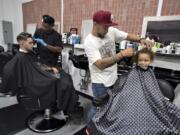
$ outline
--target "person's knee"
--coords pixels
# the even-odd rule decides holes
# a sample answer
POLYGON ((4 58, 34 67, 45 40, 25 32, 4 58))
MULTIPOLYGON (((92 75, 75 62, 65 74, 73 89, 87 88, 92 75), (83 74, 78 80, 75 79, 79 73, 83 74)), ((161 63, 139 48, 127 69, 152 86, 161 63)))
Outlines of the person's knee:
POLYGON ((66 73, 62 73, 64 74, 59 76, 62 76, 60 77, 58 85, 60 85, 61 89, 61 91, 68 92, 72 92, 74 89, 74 87, 72 79, 70 75, 66 73))

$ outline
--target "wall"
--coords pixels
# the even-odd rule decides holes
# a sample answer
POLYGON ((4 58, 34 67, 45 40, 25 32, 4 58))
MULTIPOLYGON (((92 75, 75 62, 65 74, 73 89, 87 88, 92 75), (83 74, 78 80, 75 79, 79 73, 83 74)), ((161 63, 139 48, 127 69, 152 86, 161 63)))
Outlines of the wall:
POLYGON ((65 18, 64 19, 65 23, 66 21, 65 30, 68 30, 71 26, 80 28, 81 26, 81 20, 84 19, 91 19, 94 12, 101 9, 106 10, 108 10, 112 12, 114 16, 114 20, 120 25, 118 27, 121 29, 129 32, 138 33, 141 31, 141 27, 143 19, 143 16, 150 16, 155 15, 157 6, 157 0, 153 0, 151 3, 150 0, 140 0, 136 1, 132 0, 102 0, 104 1, 96 0, 92 0, 88 1, 84 0, 78 0, 81 4, 76 4, 77 0, 73 0, 65 2, 65 9, 64 13, 69 15, 65 18), (71 10, 67 10, 69 6, 71 10))
MULTIPOLYGON (((158 1, 159 0, 64 0, 64 32, 65 32, 69 31, 71 27, 77 27, 78 29, 78 33, 82 32, 81 31, 81 28, 82 20, 87 19, 91 19, 94 12, 101 9, 107 10, 111 11, 114 15, 114 20, 119 24, 118 28, 131 33, 137 33, 135 34, 141 33, 142 25, 144 16, 156 16, 158 1)), ((61 0, 34 0, 34 1, 27 3, 23 4, 23 8, 24 26, 28 23, 37 23, 37 21, 40 25, 41 15, 47 13, 53 16, 54 16, 57 21, 61 21, 60 18, 61 12, 60 14, 61 0)), ((180 14, 180 7, 180 0, 164 0, 162 10, 162 15, 175 15, 180 14)))
POLYGON ((180 0, 163 0, 164 2, 163 3, 162 12, 162 16, 169 15, 180 15, 180 0))
MULTIPOLYGON (((0 41, 0 45, 3 45, 3 41, 2 28, 2 24, 0 23, 0 41)), ((0 21, 1 23, 2 18, 3 20, 3 14, 2 16, 3 10, 2 6, 3 6, 1 2, 0 4, 0 21)))
POLYGON ((25 3, 23 3, 23 10, 24 26, 24 30, 26 30, 26 25, 29 23, 38 23, 39 26, 41 24, 42 16, 42 15, 47 14, 48 14, 54 17, 56 21, 60 21, 61 0, 33 0, 33 1, 25 3))
MULTIPOLYGON (((0 21, 4 20, 7 21, 11 21, 13 25, 13 37, 14 35, 13 40, 15 44, 16 42, 16 38, 17 34, 18 34, 23 31, 23 26, 22 9, 22 5, 21 0, 0 0, 0 21)), ((4 46, 5 48, 6 49, 7 49, 7 45, 4 44, 4 42, 2 32, 2 26, 0 23, 0 44, 4 46)))

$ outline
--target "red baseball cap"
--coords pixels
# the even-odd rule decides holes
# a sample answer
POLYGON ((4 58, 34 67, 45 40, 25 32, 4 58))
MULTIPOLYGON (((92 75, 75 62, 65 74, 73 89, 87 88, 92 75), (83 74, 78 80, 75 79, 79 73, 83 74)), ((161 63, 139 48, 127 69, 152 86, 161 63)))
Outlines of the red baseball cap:
POLYGON ((113 22, 112 23, 113 15, 110 13, 112 12, 100 10, 96 12, 95 12, 93 16, 93 22, 98 22, 96 23, 102 24, 106 26, 112 26, 119 25, 117 23, 113 22))

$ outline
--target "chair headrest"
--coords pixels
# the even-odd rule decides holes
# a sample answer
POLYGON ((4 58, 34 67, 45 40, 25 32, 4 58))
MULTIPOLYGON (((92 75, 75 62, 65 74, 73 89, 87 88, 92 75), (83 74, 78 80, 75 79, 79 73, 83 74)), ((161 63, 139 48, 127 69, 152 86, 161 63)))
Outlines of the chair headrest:
POLYGON ((161 91, 165 97, 167 97, 170 101, 174 101, 173 100, 175 96, 174 89, 172 85, 167 81, 166 80, 158 79, 158 83, 161 91))

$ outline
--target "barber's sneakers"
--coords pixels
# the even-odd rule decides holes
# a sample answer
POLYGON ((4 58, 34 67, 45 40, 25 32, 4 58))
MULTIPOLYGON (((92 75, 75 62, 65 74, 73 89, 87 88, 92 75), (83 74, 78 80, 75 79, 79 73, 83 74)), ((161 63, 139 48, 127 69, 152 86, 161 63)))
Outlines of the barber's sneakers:
POLYGON ((92 129, 90 128, 86 128, 85 131, 87 135, 91 135, 92 131, 92 129))

